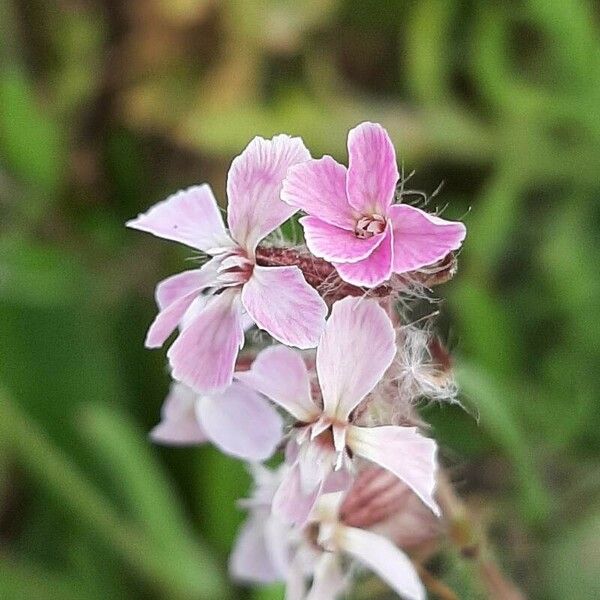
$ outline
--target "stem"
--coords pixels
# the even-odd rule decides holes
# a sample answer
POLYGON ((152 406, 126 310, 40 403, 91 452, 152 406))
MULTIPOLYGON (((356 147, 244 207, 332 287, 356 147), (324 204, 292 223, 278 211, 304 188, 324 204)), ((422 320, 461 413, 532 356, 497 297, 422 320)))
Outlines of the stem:
POLYGON ((334 266, 323 259, 313 257, 305 249, 294 249, 282 247, 271 247, 259 246, 256 251, 256 261, 259 266, 297 266, 302 272, 308 284, 315 288, 327 300, 332 302, 347 296, 362 296, 366 294, 377 298, 393 297, 396 293, 416 288, 430 288, 450 280, 456 272, 456 257, 451 253, 434 265, 414 272, 399 274, 392 274, 391 278, 384 284, 378 287, 370 289, 361 288, 347 283, 340 278, 334 266))
POLYGON ((502 571, 495 561, 489 548, 489 544, 483 527, 469 518, 469 512, 454 490, 447 478, 440 472, 438 478, 437 497, 445 519, 449 525, 448 538, 457 549, 461 557, 475 562, 480 579, 491 600, 526 600, 526 596, 502 571))
POLYGON ((441 600, 459 600, 459 599, 455 592, 448 586, 433 576, 427 569, 422 566, 418 565, 417 568, 420 578, 427 589, 441 600))

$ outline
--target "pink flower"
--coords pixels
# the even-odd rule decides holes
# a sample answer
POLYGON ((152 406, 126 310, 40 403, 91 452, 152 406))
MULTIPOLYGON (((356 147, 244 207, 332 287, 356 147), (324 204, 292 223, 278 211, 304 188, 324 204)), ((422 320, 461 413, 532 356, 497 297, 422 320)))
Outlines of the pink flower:
POLYGON ((180 446, 193 445, 211 442, 225 453, 245 460, 262 461, 271 457, 282 438, 282 419, 275 409, 262 397, 257 393, 237 381, 220 393, 200 395, 181 383, 173 383, 163 406, 161 422, 151 431, 150 436, 153 441, 160 444, 180 446))
POLYGON ((348 472, 352 471, 354 457, 362 457, 390 471, 412 488, 425 504, 438 515, 439 510, 433 498, 436 464, 436 446, 433 441, 420 435, 415 427, 392 426, 360 427, 353 423, 353 412, 382 378, 395 356, 395 333, 389 317, 375 301, 356 298, 346 298, 335 303, 318 346, 316 356, 316 369, 323 402, 313 399, 309 375, 302 357, 292 350, 281 346, 270 347, 259 354, 249 371, 235 374, 241 381, 260 392, 287 411, 297 422, 293 430, 293 438, 288 445, 288 461, 293 465, 275 495, 274 510, 294 524, 304 523, 320 494, 345 489, 348 485, 348 472))
POLYGON ((460 246, 467 232, 463 223, 447 221, 411 206, 393 203, 399 174, 397 169, 395 151, 387 132, 380 125, 366 122, 351 130, 348 137, 349 168, 347 169, 328 156, 291 166, 284 182, 281 197, 287 203, 304 211, 310 215, 300 219, 304 229, 307 246, 314 255, 333 263, 342 279, 354 285, 374 287, 389 279, 392 273, 405 273, 436 262, 460 246))
POLYGON ((347 591, 351 578, 352 569, 347 559, 354 559, 376 573, 404 598, 411 600, 425 600, 425 592, 414 567, 408 557, 386 537, 369 530, 347 524, 340 510, 344 497, 344 493, 332 493, 321 496, 311 516, 310 526, 300 529, 293 528, 281 521, 270 509, 275 490, 288 468, 284 463, 276 472, 258 466, 253 468, 256 486, 253 497, 242 504, 249 510, 249 515, 238 536, 230 561, 230 571, 235 580, 256 583, 286 582, 286 600, 335 600, 347 591), (306 584, 308 580, 312 581, 309 590, 306 584))
POLYGON ((311 600, 329 600, 338 596, 340 590, 341 570, 339 555, 343 554, 355 559, 374 572, 402 597, 408 600, 426 600, 426 593, 414 566, 406 555, 388 539, 371 531, 346 525, 340 518, 339 511, 345 495, 339 492, 322 496, 316 506, 314 520, 319 528, 317 543, 325 551, 315 567, 312 588, 307 598, 311 600))
POLYGON ((190 246, 212 257, 202 268, 186 271, 165 280, 157 286, 156 295, 159 311, 147 334, 146 347, 161 347, 176 326, 181 326, 181 333, 168 351, 173 376, 199 392, 208 392, 224 388, 231 383, 236 357, 244 342, 244 328, 253 322, 283 343, 301 348, 315 347, 322 330, 327 309, 317 292, 307 284, 298 266, 264 267, 256 264, 255 251, 258 243, 297 211, 279 199, 282 182, 289 166, 309 159, 310 155, 300 139, 280 134, 271 140, 256 137, 232 163, 227 179, 229 231, 225 229, 216 201, 209 186, 205 184, 180 191, 126 224, 130 227, 190 246))

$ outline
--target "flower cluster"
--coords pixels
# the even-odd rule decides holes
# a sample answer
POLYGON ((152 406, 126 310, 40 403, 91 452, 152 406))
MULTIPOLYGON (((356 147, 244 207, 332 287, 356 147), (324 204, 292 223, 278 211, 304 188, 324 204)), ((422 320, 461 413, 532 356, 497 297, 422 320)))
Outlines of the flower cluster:
POLYGON ((207 258, 203 265, 163 280, 156 288, 158 313, 147 334, 146 346, 160 348, 177 328, 179 333, 167 353, 173 381, 160 421, 150 435, 157 443, 186 445, 211 442, 226 453, 249 462, 255 478, 255 495, 243 503, 250 513, 231 557, 230 570, 235 579, 259 583, 286 581, 288 599, 331 600, 349 588, 354 561, 374 571, 402 597, 415 600, 425 598, 424 588, 407 553, 411 541, 435 534, 440 511, 436 499, 436 442, 422 434, 412 405, 421 398, 454 399, 455 388, 449 371, 436 357, 435 341, 426 329, 402 322, 395 309, 400 299, 404 304, 415 286, 426 287, 453 276, 455 255, 465 236, 465 226, 395 201, 399 177, 394 148, 385 130, 378 124, 362 123, 348 135, 349 167, 344 167, 329 156, 313 160, 301 139, 279 134, 270 140, 256 137, 232 163, 227 180, 227 228, 208 184, 178 192, 128 223, 130 227, 192 247, 207 258), (300 218, 307 247, 289 247, 271 235, 299 210, 307 214, 300 218), (259 352, 241 352, 247 331, 255 326, 267 332, 275 342, 259 352), (275 471, 260 464, 281 450, 284 458, 275 471))

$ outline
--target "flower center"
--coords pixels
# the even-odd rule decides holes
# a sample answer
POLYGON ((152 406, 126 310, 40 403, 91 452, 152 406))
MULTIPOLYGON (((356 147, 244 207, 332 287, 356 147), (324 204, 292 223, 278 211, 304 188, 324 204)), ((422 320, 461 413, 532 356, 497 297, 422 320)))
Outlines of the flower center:
POLYGON ((360 239, 365 239, 381 233, 385 230, 386 222, 385 218, 383 216, 376 214, 365 216, 358 219, 355 228, 355 236, 360 239))
POLYGON ((241 285, 247 282, 252 274, 254 263, 243 252, 236 250, 225 255, 221 261, 217 269, 218 275, 217 280, 222 287, 229 287, 241 285))

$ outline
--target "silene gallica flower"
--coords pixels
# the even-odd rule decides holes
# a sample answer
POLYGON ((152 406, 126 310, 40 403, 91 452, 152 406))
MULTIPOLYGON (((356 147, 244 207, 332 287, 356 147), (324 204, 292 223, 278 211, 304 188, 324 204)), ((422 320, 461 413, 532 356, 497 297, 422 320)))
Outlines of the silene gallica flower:
POLYGON ((309 159, 310 155, 300 138, 279 135, 270 140, 256 137, 232 163, 227 180, 228 210, 228 231, 224 226, 217 203, 209 186, 205 184, 178 192, 127 223, 129 227, 190 246, 212 258, 199 269, 190 270, 166 279, 157 286, 156 295, 159 312, 147 333, 146 346, 152 348, 162 346, 174 329, 181 325, 181 332, 168 352, 173 378, 202 393, 222 389, 231 384, 236 358, 244 342, 244 327, 254 323, 283 343, 301 348, 315 347, 322 330, 327 309, 319 294, 307 284, 299 268, 295 266, 265 267, 256 264, 255 253, 258 243, 288 219, 297 209, 282 202, 280 196, 282 182, 290 166, 309 159))
POLYGON ((287 457, 292 466, 275 495, 272 509, 292 523, 303 524, 319 496, 326 491, 337 491, 347 486, 344 474, 353 472, 353 462, 356 457, 364 458, 390 471, 408 485, 433 512, 440 514, 433 496, 435 486, 436 448, 434 441, 419 434, 417 428, 388 425, 365 427, 354 424, 353 413, 380 381, 393 360, 396 352, 395 333, 389 317, 375 301, 356 298, 346 298, 335 303, 316 351, 316 369, 319 386, 313 395, 309 373, 301 356, 292 350, 281 346, 270 347, 258 355, 250 370, 236 375, 246 385, 257 390, 288 412, 295 420, 287 451, 287 457))
POLYGON ((244 582, 263 583, 286 582, 286 600, 334 600, 346 592, 351 582, 352 564, 353 560, 375 572, 406 600, 423 600, 426 595, 415 568, 408 557, 386 536, 384 528, 377 532, 360 526, 347 523, 344 516, 344 505, 348 497, 344 492, 328 493, 320 497, 311 513, 307 523, 303 528, 294 528, 278 518, 270 509, 274 493, 289 467, 283 464, 275 472, 259 466, 251 467, 256 481, 252 498, 239 503, 250 512, 240 532, 230 559, 230 571, 234 579, 244 582))
POLYGON ((334 264, 341 278, 355 286, 374 287, 388 280, 393 273, 406 273, 434 263, 459 248, 467 232, 463 223, 448 221, 406 204, 394 204, 396 188, 399 178, 394 147, 385 129, 379 124, 364 122, 350 131, 348 137, 349 167, 345 167, 328 156, 293 165, 289 170, 282 191, 282 199, 290 205, 300 209, 309 214, 300 220, 303 227, 307 246, 313 254, 334 264))
POLYGON ((211 443, 230 456, 248 461, 256 483, 252 497, 239 503, 250 512, 230 557, 230 573, 235 580, 253 583, 286 582, 286 600, 336 600, 349 592, 356 566, 367 567, 406 600, 425 600, 426 592, 406 551, 422 559, 445 529, 434 493, 447 508, 443 474, 438 472, 436 443, 418 430, 424 424, 414 406, 423 399, 456 403, 457 392, 447 351, 421 320, 410 322, 410 298, 456 274, 456 251, 465 237, 465 226, 395 201, 399 176, 394 148, 381 125, 365 122, 350 130, 348 138, 349 168, 326 156, 314 161, 300 139, 281 134, 269 140, 257 137, 233 161, 227 177, 227 229, 209 185, 204 184, 178 192, 127 223, 129 227, 189 246, 208 258, 203 266, 166 278, 156 288, 157 315, 147 332, 146 346, 160 348, 177 328, 178 335, 167 353, 173 381, 158 423, 149 436, 155 443, 182 446, 211 443), (300 209, 308 214, 300 219, 307 245, 271 244, 265 239, 300 209), (277 343, 239 356, 247 330, 255 325, 269 333, 277 343), (259 464, 279 452, 285 456, 273 471, 259 464))

